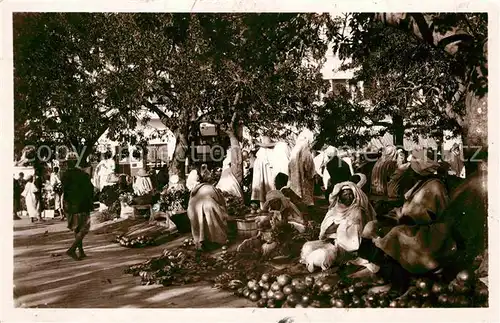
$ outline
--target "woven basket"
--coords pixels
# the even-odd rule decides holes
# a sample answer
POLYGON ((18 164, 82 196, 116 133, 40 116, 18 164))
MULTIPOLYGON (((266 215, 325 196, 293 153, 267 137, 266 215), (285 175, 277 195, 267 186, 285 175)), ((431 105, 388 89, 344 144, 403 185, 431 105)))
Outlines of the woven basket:
POLYGON ((247 217, 244 219, 236 219, 236 223, 239 237, 248 238, 253 237, 258 234, 258 228, 256 223, 255 220, 256 217, 247 217))

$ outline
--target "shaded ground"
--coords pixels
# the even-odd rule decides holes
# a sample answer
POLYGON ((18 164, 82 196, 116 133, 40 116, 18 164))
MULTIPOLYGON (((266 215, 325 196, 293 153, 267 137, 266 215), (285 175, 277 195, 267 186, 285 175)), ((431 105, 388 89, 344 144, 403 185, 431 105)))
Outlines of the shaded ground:
POLYGON ((208 283, 191 284, 182 287, 140 286, 140 278, 124 274, 123 270, 129 265, 144 261, 153 256, 159 255, 166 247, 180 244, 184 236, 161 246, 138 249, 127 249, 111 242, 116 234, 116 223, 102 228, 94 227, 84 241, 88 258, 81 261, 75 261, 65 256, 64 252, 72 242, 73 235, 66 227, 66 223, 54 219, 41 224, 30 223, 27 218, 15 222, 14 233, 14 298, 16 307, 84 308, 148 308, 217 307, 251 307, 256 305, 245 299, 238 298, 229 293, 212 288, 208 283))

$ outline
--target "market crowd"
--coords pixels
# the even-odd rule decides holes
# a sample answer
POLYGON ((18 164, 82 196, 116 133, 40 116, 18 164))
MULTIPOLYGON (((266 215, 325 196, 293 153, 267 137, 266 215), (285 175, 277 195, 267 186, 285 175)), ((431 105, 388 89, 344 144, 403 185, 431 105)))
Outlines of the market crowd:
MULTIPOLYGON (((76 156, 70 155, 62 177, 58 165, 53 166, 49 176, 44 179, 20 175, 14 182, 14 219, 18 218, 19 212, 26 210, 32 221, 42 221, 40 202, 44 201, 36 181, 46 180, 42 186, 52 192, 54 203, 53 210, 63 219, 68 219, 68 228, 75 232, 75 240, 66 253, 74 259, 84 259, 83 239, 90 229, 90 214, 94 209, 95 198, 108 207, 116 206, 117 217, 122 216, 126 205, 159 205, 162 196, 183 187, 188 195, 185 204, 177 207, 187 214, 194 243, 199 250, 208 250, 227 244, 230 217, 227 207, 228 195, 261 212, 258 221, 264 221, 268 210, 280 211, 285 219, 301 232, 311 223, 318 223, 320 228, 317 240, 305 242, 299 259, 311 273, 319 267, 323 270, 348 263, 360 266, 357 277, 379 275, 399 289, 407 288, 410 276, 432 274, 451 266, 462 266, 485 249, 485 217, 477 214, 466 214, 477 218, 467 221, 457 221, 449 208, 453 201, 452 194, 465 180, 465 169, 459 145, 455 144, 445 157, 430 149, 418 147, 409 152, 390 145, 371 152, 362 154, 327 146, 319 151, 313 150, 314 134, 306 130, 299 134, 293 144, 283 141, 276 142, 266 136, 252 149, 242 151, 244 175, 242 183, 238 181, 232 171, 232 154, 235 150, 230 147, 221 168, 209 169, 208 164, 193 164, 184 183, 177 175, 169 176, 168 163, 155 171, 139 170, 134 177, 116 172, 116 164, 110 152, 95 168, 92 175, 76 166, 76 156)), ((460 197, 467 199, 467 188, 460 197)))

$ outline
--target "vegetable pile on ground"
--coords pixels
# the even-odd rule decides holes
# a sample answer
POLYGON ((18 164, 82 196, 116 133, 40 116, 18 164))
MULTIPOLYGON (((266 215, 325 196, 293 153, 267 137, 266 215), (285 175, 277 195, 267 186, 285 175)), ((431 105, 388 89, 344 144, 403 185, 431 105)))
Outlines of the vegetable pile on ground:
POLYGON ((183 242, 181 246, 183 248, 187 248, 196 246, 195 245, 194 240, 191 238, 186 238, 183 242))
POLYGON ((190 195, 190 193, 188 189, 182 186, 175 186, 169 188, 161 193, 160 200, 160 209, 165 212, 166 211, 179 211, 186 210, 188 206, 190 195))
POLYGON ((228 215, 234 217, 242 217, 249 213, 250 213, 251 209, 249 206, 245 205, 243 199, 234 196, 225 192, 223 192, 224 198, 225 196, 227 211, 228 215))
POLYGON ((127 230, 127 232, 117 235, 113 241, 113 242, 118 243, 122 246, 130 248, 141 248, 143 247, 159 245, 168 241, 177 236, 177 235, 173 228, 168 228, 155 221, 144 221, 135 225, 134 225, 127 230))
POLYGON ((382 283, 380 281, 372 283, 360 281, 356 282, 341 280, 333 285, 333 277, 327 277, 316 279, 310 275, 303 278, 292 278, 286 274, 277 276, 266 273, 261 276, 260 280, 254 279, 246 281, 236 281, 229 284, 226 288, 234 291, 235 295, 254 301, 258 307, 304 307, 323 308, 327 307, 348 308, 384 308, 388 307, 415 308, 446 307, 488 307, 488 289, 486 285, 478 280, 474 280, 470 273, 462 270, 452 282, 448 284, 438 281, 432 281, 428 279, 417 279, 413 281, 412 285, 404 295, 399 295, 391 291, 382 293, 377 293, 371 288, 382 283))
POLYGON ((122 246, 130 248, 141 248, 155 245, 155 240, 153 237, 141 235, 136 237, 130 238, 125 235, 119 235, 115 238, 114 242, 118 243, 122 246))
POLYGON ((160 257, 153 258, 144 262, 131 266, 125 270, 125 273, 141 277, 141 283, 145 285, 156 284, 161 284, 165 286, 186 284, 203 280, 213 283, 215 287, 222 288, 228 288, 229 284, 232 280, 248 279, 250 275, 256 272, 262 272, 271 270, 271 267, 266 265, 255 259, 235 252, 228 252, 224 246, 222 253, 217 257, 202 253, 200 253, 195 250, 177 248, 175 249, 166 249, 160 257))
POLYGON ((356 281, 350 280, 341 275, 325 272, 319 277, 307 276, 300 272, 295 272, 295 278, 290 275, 294 270, 290 266, 279 270, 257 256, 229 251, 224 246, 220 255, 216 257, 189 249, 178 249, 165 250, 161 256, 130 267, 124 272, 140 277, 142 285, 161 284, 165 286, 189 284, 203 280, 213 283, 214 287, 232 291, 235 295, 246 298, 256 303, 257 307, 275 308, 279 307, 346 308, 383 308, 387 307, 416 308, 439 307, 488 307, 488 289, 486 285, 475 278, 471 272, 461 271, 452 282, 446 283, 438 278, 431 280, 427 278, 413 279, 411 286, 405 294, 401 295, 393 291, 379 292, 372 288, 384 284, 382 280, 364 281, 356 281))

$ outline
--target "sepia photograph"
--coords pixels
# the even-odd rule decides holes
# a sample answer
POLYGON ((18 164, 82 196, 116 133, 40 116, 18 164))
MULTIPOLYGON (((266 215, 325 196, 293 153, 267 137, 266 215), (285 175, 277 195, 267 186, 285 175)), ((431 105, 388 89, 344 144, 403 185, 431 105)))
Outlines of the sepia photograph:
POLYGON ((13 305, 15 309, 224 308, 303 309, 426 308, 489 308, 489 298, 488 179, 488 30, 489 12, 47 12, 29 10, 12 12, 13 143, 12 190, 2 192, 13 198, 13 305))

